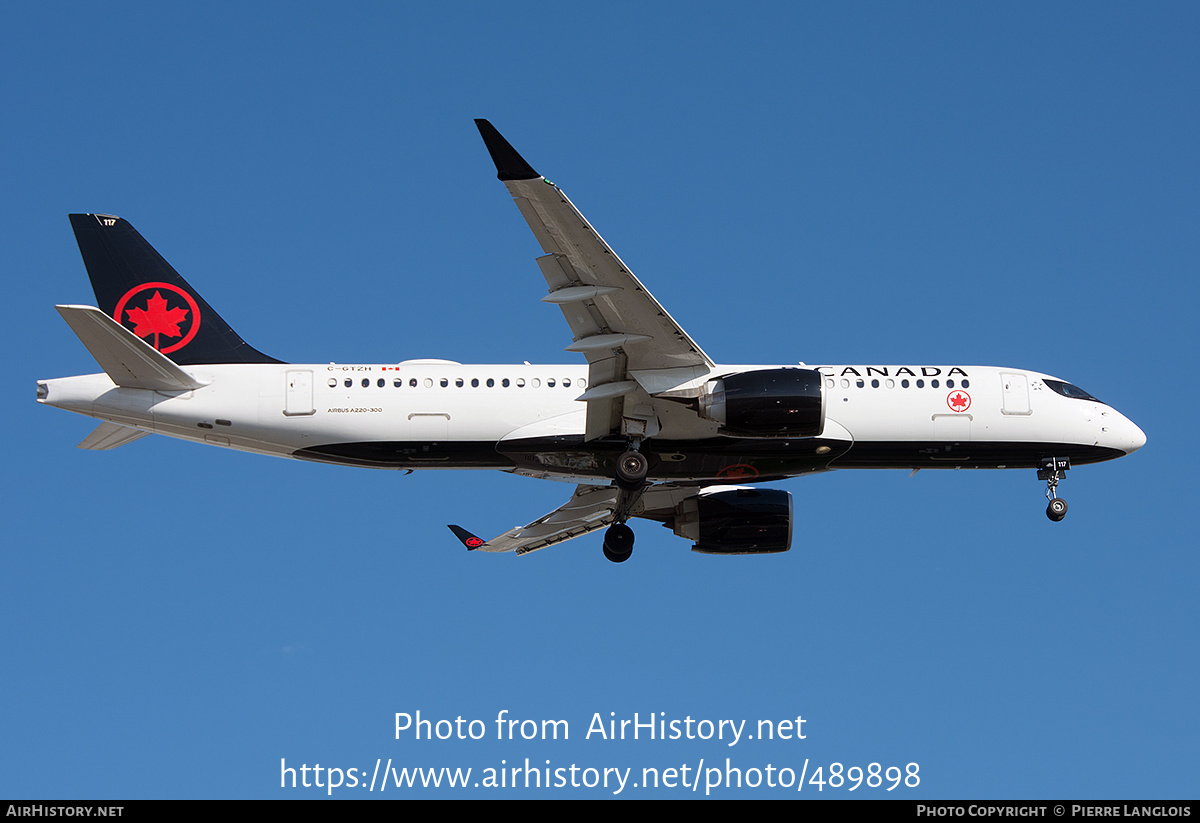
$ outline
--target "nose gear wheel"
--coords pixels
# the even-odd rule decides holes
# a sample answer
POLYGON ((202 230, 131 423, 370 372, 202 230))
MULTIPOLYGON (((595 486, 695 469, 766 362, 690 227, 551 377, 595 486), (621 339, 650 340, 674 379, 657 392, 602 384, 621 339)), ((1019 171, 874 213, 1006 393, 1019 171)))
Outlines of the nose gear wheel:
POLYGON ((1047 516, 1051 521, 1060 522, 1066 515, 1068 507, 1065 500, 1057 496, 1057 486, 1063 475, 1070 467, 1069 458, 1052 458, 1043 458, 1038 474, 1038 479, 1046 481, 1047 485, 1046 496, 1049 502, 1046 511, 1047 516))

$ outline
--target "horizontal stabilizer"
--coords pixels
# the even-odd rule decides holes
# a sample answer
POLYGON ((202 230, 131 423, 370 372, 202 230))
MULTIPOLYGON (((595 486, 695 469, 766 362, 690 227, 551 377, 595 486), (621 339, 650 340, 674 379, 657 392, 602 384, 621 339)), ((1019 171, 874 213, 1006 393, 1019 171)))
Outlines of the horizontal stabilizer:
POLYGON ((109 422, 102 422, 99 426, 77 445, 78 448, 93 450, 110 450, 148 436, 148 432, 109 422))
POLYGON ((162 391, 185 391, 206 385, 141 339, 96 308, 87 306, 60 306, 55 307, 108 376, 118 387, 162 391))

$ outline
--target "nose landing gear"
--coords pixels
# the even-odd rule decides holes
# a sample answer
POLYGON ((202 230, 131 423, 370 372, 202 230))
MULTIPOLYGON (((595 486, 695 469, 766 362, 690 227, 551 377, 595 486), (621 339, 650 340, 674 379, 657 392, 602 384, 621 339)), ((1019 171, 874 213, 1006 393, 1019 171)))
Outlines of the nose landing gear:
POLYGON ((1055 498, 1050 500, 1047 509, 1047 515, 1049 519, 1056 522, 1060 521, 1065 517, 1068 507, 1066 501, 1061 498, 1055 498))
POLYGON ((1045 480, 1047 484, 1046 496, 1049 502, 1046 511, 1047 516, 1051 521, 1058 522, 1065 518, 1068 507, 1064 499, 1057 497, 1056 488, 1063 475, 1070 467, 1069 458, 1044 458, 1037 476, 1039 480, 1045 480))

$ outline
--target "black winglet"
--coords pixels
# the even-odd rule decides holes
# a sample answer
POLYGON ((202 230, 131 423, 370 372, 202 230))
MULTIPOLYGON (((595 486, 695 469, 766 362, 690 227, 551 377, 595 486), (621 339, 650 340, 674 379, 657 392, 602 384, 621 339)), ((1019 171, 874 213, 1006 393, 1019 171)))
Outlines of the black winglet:
POLYGON ((484 545, 485 541, 457 525, 448 525, 448 527, 463 544, 469 550, 474 550, 484 545))
POLYGON ((537 179, 541 177, 520 155, 487 119, 476 119, 475 122, 496 167, 498 180, 504 181, 537 179))

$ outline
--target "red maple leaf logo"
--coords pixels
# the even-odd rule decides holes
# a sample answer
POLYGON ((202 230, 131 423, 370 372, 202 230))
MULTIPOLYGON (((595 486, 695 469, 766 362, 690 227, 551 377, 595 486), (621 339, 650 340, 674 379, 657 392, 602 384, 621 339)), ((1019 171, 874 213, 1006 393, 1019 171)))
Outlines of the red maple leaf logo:
POLYGON ((969 402, 967 399, 962 393, 957 393, 950 397, 950 404, 953 408, 960 409, 965 409, 969 402))
POLYGON ((465 545, 469 548, 476 548, 480 546, 484 545, 484 541, 477 537, 470 537, 465 541, 465 545))
POLYGON ((180 337, 182 333, 179 328, 179 324, 186 320, 189 310, 181 307, 169 308, 166 300, 157 289, 148 300, 146 308, 135 308, 126 310, 127 319, 135 324, 134 333, 142 339, 154 334, 154 348, 159 349, 159 334, 169 337, 180 337))

